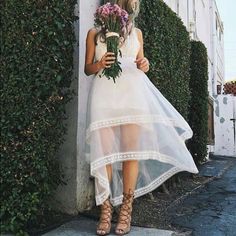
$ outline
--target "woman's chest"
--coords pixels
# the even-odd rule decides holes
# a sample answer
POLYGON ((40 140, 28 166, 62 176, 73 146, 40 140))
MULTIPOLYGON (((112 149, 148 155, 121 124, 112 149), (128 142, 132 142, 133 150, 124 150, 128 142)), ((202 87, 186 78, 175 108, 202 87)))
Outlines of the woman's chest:
MULTIPOLYGON (((140 43, 136 37, 133 37, 133 35, 130 35, 125 41, 121 47, 120 48, 121 56, 124 57, 129 57, 136 58, 140 48, 140 43)), ((97 46, 96 44, 95 51, 95 60, 99 61, 106 52, 107 52, 107 48, 106 43, 105 43, 98 39, 97 46)))

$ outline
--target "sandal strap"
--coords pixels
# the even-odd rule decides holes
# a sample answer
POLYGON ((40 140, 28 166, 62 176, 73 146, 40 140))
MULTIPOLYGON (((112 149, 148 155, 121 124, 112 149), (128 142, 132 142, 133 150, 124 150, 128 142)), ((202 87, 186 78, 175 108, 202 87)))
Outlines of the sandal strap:
POLYGON ((123 203, 120 210, 119 219, 119 223, 124 224, 128 224, 130 220, 132 209, 132 204, 134 197, 134 192, 130 190, 129 193, 123 193, 123 203))
POLYGON ((99 230, 103 230, 105 231, 104 227, 101 227, 101 223, 105 223, 109 225, 110 228, 111 223, 112 211, 112 207, 108 198, 101 206, 101 214, 97 229, 99 230))

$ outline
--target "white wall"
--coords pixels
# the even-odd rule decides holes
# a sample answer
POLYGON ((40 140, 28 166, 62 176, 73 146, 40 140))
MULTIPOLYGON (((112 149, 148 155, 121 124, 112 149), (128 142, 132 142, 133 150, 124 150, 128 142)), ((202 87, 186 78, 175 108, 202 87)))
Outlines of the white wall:
POLYGON ((187 28, 188 30, 189 26, 189 17, 188 4, 188 0, 180 0, 178 1, 177 2, 177 14, 180 15, 182 20, 187 28))
POLYGON ((221 33, 224 31, 223 24, 221 21, 217 7, 216 3, 214 0, 213 5, 214 5, 215 19, 214 25, 216 37, 215 36, 216 42, 216 66, 217 80, 217 84, 223 84, 225 80, 224 71, 224 35, 221 33), (216 22, 218 22, 217 25, 218 25, 216 30, 216 22))
POLYGON ((212 23, 213 21, 211 13, 211 9, 210 2, 209 0, 205 1, 200 0, 196 0, 195 3, 195 14, 195 20, 193 18, 192 21, 195 21, 195 36, 194 39, 203 42, 207 49, 208 59, 208 87, 209 95, 211 96, 213 95, 214 67, 214 58, 213 37, 212 39, 213 32, 212 23))
POLYGON ((177 7, 175 6, 177 6, 176 1, 176 0, 164 0, 164 1, 173 11, 177 12, 177 7))
POLYGON ((214 105, 215 109, 215 117, 214 124, 216 128, 215 129, 215 150, 214 154, 219 155, 231 156, 235 156, 236 158, 236 144, 234 139, 235 133, 235 129, 233 125, 233 121, 230 119, 236 119, 236 97, 232 95, 216 95, 215 97, 215 101, 214 105))
POLYGON ((79 0, 79 15, 80 19, 79 26, 79 72, 78 76, 79 80, 78 91, 78 119, 77 142, 78 151, 77 154, 77 210, 83 210, 90 207, 94 202, 94 195, 93 180, 90 179, 90 165, 86 162, 84 149, 85 141, 86 121, 87 103, 88 95, 93 77, 91 76, 89 77, 84 74, 85 50, 86 44, 86 38, 88 30, 93 27, 94 19, 94 13, 97 7, 100 2, 99 0, 91 0, 87 1, 79 0))
POLYGON ((60 211, 75 215, 79 212, 89 208, 95 203, 94 192, 94 185, 93 180, 90 179, 90 166, 86 161, 84 152, 85 144, 86 113, 87 109, 87 99, 92 80, 92 77, 87 77, 84 73, 85 49, 87 31, 93 26, 93 15, 99 2, 98 0, 92 0, 88 1, 78 0, 78 1, 75 7, 75 15, 79 16, 79 20, 74 23, 74 28, 77 41, 74 46, 74 75, 78 79, 73 81, 72 87, 76 90, 76 94, 71 102, 67 106, 66 114, 70 117, 66 122, 67 123, 68 131, 63 144, 59 153, 59 158, 62 165, 64 176, 64 181, 67 185, 59 185, 51 202, 51 203, 54 208, 60 211))

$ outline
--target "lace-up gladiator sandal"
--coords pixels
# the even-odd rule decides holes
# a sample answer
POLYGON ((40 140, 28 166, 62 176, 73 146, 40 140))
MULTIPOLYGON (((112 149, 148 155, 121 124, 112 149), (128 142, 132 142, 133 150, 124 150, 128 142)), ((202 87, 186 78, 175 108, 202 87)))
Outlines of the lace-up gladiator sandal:
POLYGON ((96 231, 97 235, 108 235, 110 233, 111 227, 111 222, 113 210, 112 211, 112 206, 109 199, 107 199, 101 206, 101 212, 100 219, 97 226, 97 230, 96 231))
POLYGON ((134 197, 134 192, 131 190, 129 190, 129 193, 123 193, 123 202, 121 207, 120 210, 118 221, 115 231, 116 234, 119 235, 124 235, 129 233, 131 228, 131 221, 132 205, 134 197))

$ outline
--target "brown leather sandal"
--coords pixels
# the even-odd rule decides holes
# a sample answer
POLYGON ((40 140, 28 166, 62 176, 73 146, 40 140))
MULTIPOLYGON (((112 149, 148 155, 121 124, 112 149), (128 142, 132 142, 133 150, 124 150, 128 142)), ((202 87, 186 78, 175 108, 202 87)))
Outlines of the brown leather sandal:
POLYGON ((129 233, 131 229, 131 221, 132 205, 134 197, 134 192, 131 190, 129 190, 129 193, 123 193, 124 197, 123 198, 123 202, 121 207, 120 210, 118 221, 115 231, 116 234, 119 235, 124 235, 129 233))
POLYGON ((111 222, 113 210, 112 212, 112 206, 109 199, 107 199, 101 206, 101 213, 99 222, 97 226, 97 230, 96 231, 97 235, 108 235, 110 233, 111 227, 111 222))

